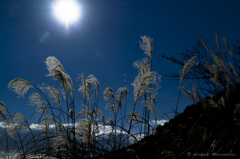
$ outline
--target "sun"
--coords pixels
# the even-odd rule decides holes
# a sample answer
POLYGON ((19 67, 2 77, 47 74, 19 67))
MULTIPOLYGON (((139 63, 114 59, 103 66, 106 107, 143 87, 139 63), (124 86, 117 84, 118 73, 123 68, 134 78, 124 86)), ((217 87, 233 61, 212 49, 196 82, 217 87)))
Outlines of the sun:
POLYGON ((68 25, 78 21, 81 17, 81 7, 77 2, 76 0, 57 0, 53 5, 53 13, 56 18, 61 22, 67 25, 68 27, 68 25))

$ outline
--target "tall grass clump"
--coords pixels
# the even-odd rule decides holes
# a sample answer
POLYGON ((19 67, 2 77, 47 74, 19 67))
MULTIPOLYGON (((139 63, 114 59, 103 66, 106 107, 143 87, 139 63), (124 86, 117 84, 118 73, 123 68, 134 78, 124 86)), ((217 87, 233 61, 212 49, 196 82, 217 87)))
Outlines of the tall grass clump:
MULTIPOLYGON (((218 49, 218 52, 212 51, 200 37, 202 48, 209 52, 210 57, 209 59, 206 55, 204 60, 205 65, 200 65, 204 62, 200 61, 198 55, 189 56, 189 59, 185 62, 179 75, 180 81, 178 100, 174 119, 170 119, 167 123, 162 126, 159 126, 154 134, 148 137, 143 124, 143 129, 142 133, 147 136, 142 140, 124 149, 110 153, 107 155, 98 157, 102 159, 123 158, 131 158, 138 159, 147 155, 148 158, 161 158, 165 159, 174 158, 200 158, 203 156, 209 158, 222 158, 220 156, 239 158, 240 154, 239 144, 240 108, 239 91, 240 85, 239 70, 235 64, 231 64, 237 62, 235 54, 229 46, 225 38, 223 39, 230 57, 228 57, 221 51, 217 34, 215 36, 218 49), (215 87, 220 87, 221 91, 214 96, 203 98, 197 86, 193 85, 193 92, 185 90, 184 80, 189 73, 201 71, 205 69, 207 73, 206 76, 214 83, 215 87), (186 107, 183 113, 179 114, 177 110, 178 108, 179 96, 182 91, 193 103, 191 106, 186 107), (203 68, 199 66, 205 66, 203 68)), ((136 126, 141 127, 140 121, 144 121, 146 111, 146 116, 148 116, 148 111, 143 110, 143 117, 140 112, 135 111, 135 107, 133 107, 133 111, 131 113, 130 123, 136 123, 136 126)), ((146 87, 147 93, 138 89, 137 84, 135 84, 135 103, 141 95, 143 103, 145 103, 145 93, 147 97, 155 93, 150 91, 151 87, 146 87)), ((138 62, 136 66, 142 66, 139 72, 140 76, 137 81, 141 83, 141 77, 144 77, 144 70, 147 70, 151 67, 143 67, 148 65, 147 59, 138 62)), ((114 96, 113 91, 109 89, 109 97, 113 98, 114 96)), ((168 117, 167 113, 163 112, 165 116, 168 117)))
MULTIPOLYGON (((204 49, 210 54, 210 58, 205 57, 204 62, 204 68, 198 66, 199 62, 193 61, 197 56, 192 56, 184 65, 182 72, 180 72, 180 85, 179 90, 185 94, 193 103, 192 114, 188 114, 190 109, 191 108, 185 109, 183 114, 178 115, 175 122, 179 124, 171 128, 175 130, 178 129, 174 137, 178 141, 175 148, 171 148, 172 158, 190 158, 194 157, 187 152, 196 152, 199 154, 208 154, 208 156, 213 156, 216 154, 224 154, 229 153, 238 158, 239 156, 239 140, 240 142, 239 133, 239 117, 240 112, 239 105, 240 101, 238 97, 239 93, 240 74, 239 72, 238 61, 235 54, 229 45, 226 39, 222 38, 226 48, 228 55, 221 50, 218 35, 215 33, 215 37, 218 53, 211 50, 202 38, 198 38, 204 49), (198 88, 196 86, 192 86, 193 92, 186 90, 182 85, 182 81, 185 75, 184 70, 194 71, 198 72, 198 69, 206 69, 207 73, 204 77, 209 77, 212 82, 218 90, 223 90, 204 99, 200 95, 198 88), (192 119, 196 121, 190 127, 185 123, 192 123, 192 119), (186 115, 190 115, 194 118, 192 118, 186 115), (203 108, 203 112, 199 111, 203 108), (178 122, 179 119, 183 120, 178 122), (195 106, 195 112, 193 111, 195 106), (199 116, 195 115, 199 113, 199 116), (185 136, 182 134, 188 134, 185 136)), ((177 106, 176 111, 177 113, 177 106)))
POLYGON ((106 107, 111 113, 113 117, 106 121, 105 117, 98 105, 99 91, 99 83, 96 77, 91 74, 87 78, 82 75, 78 78, 81 80, 78 91, 83 95, 83 101, 81 101, 81 108, 79 113, 74 98, 74 90, 73 83, 69 75, 65 71, 62 65, 57 58, 50 56, 45 61, 49 73, 46 76, 51 78, 59 83, 61 90, 46 84, 37 86, 26 80, 19 78, 13 80, 9 82, 8 87, 17 93, 20 97, 24 97, 28 90, 33 88, 37 91, 29 95, 29 105, 36 106, 36 110, 32 115, 37 115, 36 123, 41 131, 36 132, 29 124, 25 117, 21 113, 13 114, 9 113, 4 103, 0 101, 0 119, 3 124, 6 133, 1 135, 1 143, 3 151, 0 152, 0 156, 4 158, 31 158, 35 157, 54 158, 92 158, 127 146, 143 137, 148 135, 153 132, 153 127, 149 124, 151 112, 156 119, 155 99, 157 94, 157 90, 160 88, 159 84, 161 76, 156 72, 152 71, 152 61, 153 39, 146 36, 141 36, 143 42, 140 42, 140 46, 146 56, 141 60, 134 62, 134 67, 138 69, 138 74, 132 84, 134 91, 134 104, 131 112, 126 112, 127 104, 127 97, 128 91, 127 87, 120 87, 115 93, 109 86, 103 93, 104 98, 107 102, 106 107), (11 137, 14 141, 15 151, 9 153, 9 143, 11 137), (28 131, 27 136, 20 136, 20 130, 28 131), (142 106, 142 113, 136 111, 136 107, 142 106), (142 104, 138 102, 142 98, 142 104))
MULTIPOLYGON (((240 117, 240 101, 239 97, 240 85, 240 75, 238 65, 236 65, 237 60, 236 55, 232 50, 224 37, 223 40, 227 49, 228 56, 221 51, 218 36, 216 33, 215 35, 218 52, 212 51, 200 37, 199 40, 204 50, 209 52, 210 58, 205 56, 204 61, 200 61, 198 55, 189 56, 189 59, 185 62, 179 75, 180 81, 178 100, 174 119, 169 120, 165 125, 159 126, 154 134, 150 136, 146 136, 143 140, 126 148, 101 157, 101 159, 124 158, 131 158, 138 159, 142 157, 170 159, 177 158, 200 158, 204 157, 211 158, 220 158, 224 156, 228 158, 239 158, 240 154, 240 139, 239 135, 240 117), (198 87, 194 85, 192 86, 193 92, 186 90, 183 82, 186 78, 188 74, 194 72, 202 74, 201 70, 206 70, 206 78, 208 77, 213 83, 217 90, 223 90, 209 97, 202 98, 198 87), (186 107, 183 113, 179 114, 177 110, 178 108, 179 96, 182 91, 193 103, 191 106, 186 107)), ((146 92, 142 91, 137 87, 144 75, 144 71, 151 67, 144 67, 149 63, 144 59, 138 63, 142 71, 139 71, 139 78, 134 86, 135 94, 135 102, 137 101, 139 96, 141 96, 143 102, 149 102, 148 97, 154 93, 154 91, 150 91, 152 87, 144 87, 146 92)), ((130 118, 130 126, 134 123, 141 128, 141 123, 138 122, 145 120, 145 111, 148 118, 148 111, 143 110, 144 114, 142 117, 140 112, 135 112, 135 103, 130 118)), ((111 90, 109 90, 108 97, 115 97, 111 90)), ((146 131, 143 127, 143 134, 147 135, 146 131)), ((168 113, 163 112, 166 117, 168 113)))
MULTIPOLYGON (((197 87, 195 85, 193 88, 193 93, 190 92, 185 90, 184 87, 181 87, 182 83, 182 78, 184 77, 184 73, 180 74, 180 90, 195 104, 199 101, 203 102, 206 110, 206 105, 216 107, 221 110, 226 112, 230 116, 232 116, 234 111, 235 107, 232 103, 230 94, 234 91, 236 85, 240 82, 239 69, 233 64, 231 63, 233 62, 237 63, 237 60, 235 54, 229 45, 226 39, 222 38, 230 57, 227 57, 222 51, 221 52, 219 39, 217 34, 216 32, 215 37, 216 43, 218 51, 218 54, 213 52, 202 39, 203 38, 199 38, 199 41, 201 41, 202 46, 208 51, 210 55, 210 59, 206 58, 204 59, 205 61, 205 65, 204 63, 205 68, 208 72, 208 74, 210 77, 210 79, 216 87, 219 87, 219 90, 223 90, 220 92, 224 92, 217 102, 214 100, 213 96, 209 99, 204 102, 200 96, 200 94, 197 87), (213 63, 212 64, 208 61, 213 61, 213 63)), ((196 57, 194 55, 184 66, 183 71, 184 72, 184 67, 190 63, 191 63, 189 68, 193 66, 198 64, 196 61, 192 62, 192 59, 196 57)))

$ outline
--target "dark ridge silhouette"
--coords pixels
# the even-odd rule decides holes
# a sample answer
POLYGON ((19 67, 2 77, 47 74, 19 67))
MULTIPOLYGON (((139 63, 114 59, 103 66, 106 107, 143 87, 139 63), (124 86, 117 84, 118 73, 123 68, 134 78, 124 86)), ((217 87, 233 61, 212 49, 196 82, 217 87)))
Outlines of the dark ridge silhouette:
POLYGON ((158 126, 155 133, 130 146, 117 151, 112 152, 106 155, 97 157, 94 159, 142 159, 146 158, 151 159, 162 159, 185 158, 240 158, 240 117, 240 107, 236 104, 240 103, 240 84, 238 83, 230 92, 229 101, 229 105, 223 110, 217 107, 213 107, 208 101, 212 99, 216 101, 218 99, 225 96, 225 92, 219 92, 215 97, 207 97, 201 102, 187 106, 183 112, 162 126, 158 126), (208 102, 206 109, 204 108, 203 102, 208 102))

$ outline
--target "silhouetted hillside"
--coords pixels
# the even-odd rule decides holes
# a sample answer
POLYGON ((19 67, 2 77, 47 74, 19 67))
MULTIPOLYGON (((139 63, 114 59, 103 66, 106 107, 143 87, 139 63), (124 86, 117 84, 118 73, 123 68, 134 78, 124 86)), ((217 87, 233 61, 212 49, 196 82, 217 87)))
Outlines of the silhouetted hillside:
POLYGON ((215 97, 206 97, 203 102, 199 102, 185 108, 184 112, 178 115, 163 126, 158 127, 155 134, 143 139, 139 142, 124 149, 112 152, 107 155, 98 157, 100 159, 141 159, 145 158, 152 159, 195 158, 239 158, 240 156, 240 118, 240 84, 237 84, 235 88, 231 90, 228 100, 229 104, 224 106, 224 98, 226 97, 226 92, 219 92, 215 97), (219 104, 213 105, 214 101, 219 104), (223 101, 221 105, 219 101, 223 101), (204 102, 206 103, 204 108, 204 102))

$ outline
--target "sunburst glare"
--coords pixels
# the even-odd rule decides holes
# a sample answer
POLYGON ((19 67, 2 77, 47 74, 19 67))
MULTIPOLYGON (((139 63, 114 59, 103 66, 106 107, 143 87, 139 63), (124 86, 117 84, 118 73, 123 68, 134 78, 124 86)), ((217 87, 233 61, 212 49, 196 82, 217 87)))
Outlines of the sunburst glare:
POLYGON ((76 0, 56 0, 52 7, 54 16, 61 22, 68 26, 68 25, 78 21, 81 17, 81 7, 76 0))

